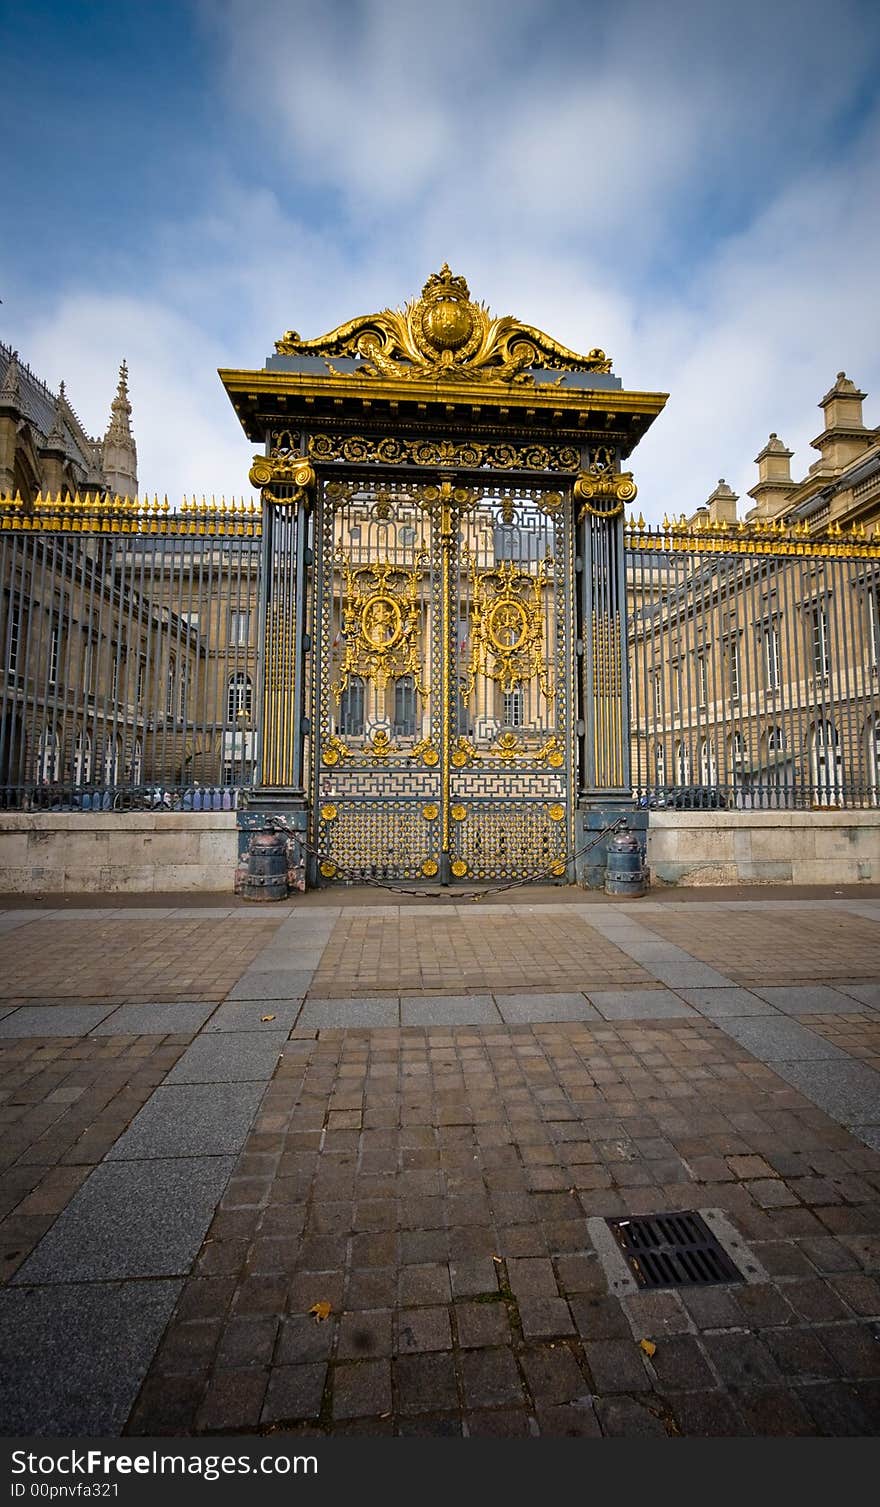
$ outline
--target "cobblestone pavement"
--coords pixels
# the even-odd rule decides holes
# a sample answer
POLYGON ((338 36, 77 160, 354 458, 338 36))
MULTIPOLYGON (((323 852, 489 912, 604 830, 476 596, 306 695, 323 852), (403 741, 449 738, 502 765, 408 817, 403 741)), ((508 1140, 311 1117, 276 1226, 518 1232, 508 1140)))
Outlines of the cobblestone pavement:
POLYGON ((269 915, 230 909, 62 912, 31 910, 0 911, 0 948, 11 964, 0 985, 0 1113, 6 1130, 0 1174, 0 1424, 6 1434, 178 1434, 238 1432, 548 1435, 872 1434, 880 1419, 880 903, 871 899, 593 904, 567 902, 478 906, 280 906, 269 915), (745 1280, 708 1287, 640 1291, 615 1250, 605 1219, 679 1210, 709 1210, 745 1280), (72 959, 65 972, 58 929, 72 959))

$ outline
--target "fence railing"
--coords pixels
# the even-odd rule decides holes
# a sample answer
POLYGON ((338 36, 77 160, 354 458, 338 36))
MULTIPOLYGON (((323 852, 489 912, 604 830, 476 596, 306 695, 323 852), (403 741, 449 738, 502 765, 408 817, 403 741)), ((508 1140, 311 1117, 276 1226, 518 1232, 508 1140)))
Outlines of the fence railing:
POLYGON ((627 577, 629 614, 632 778, 638 798, 646 805, 712 809, 722 806, 796 809, 875 806, 880 800, 880 546, 855 537, 822 541, 720 529, 696 533, 678 525, 656 530, 631 525, 627 533, 627 577))
POLYGON ((39 498, 30 508, 7 502, 0 507, 0 668, 0 806, 33 810, 230 810, 254 777, 258 602, 261 546, 259 510, 245 503, 186 503, 177 511, 155 502, 39 498))
MULTIPOLYGON (((155 501, 38 498, 34 505, 0 500, 0 807, 31 810, 231 810, 256 775, 261 544, 260 510, 253 504, 187 503, 176 510, 155 501)), ((737 530, 652 529, 631 523, 626 532, 632 779, 636 798, 651 806, 785 808, 877 806, 880 802, 880 546, 857 537, 815 541, 737 530)))

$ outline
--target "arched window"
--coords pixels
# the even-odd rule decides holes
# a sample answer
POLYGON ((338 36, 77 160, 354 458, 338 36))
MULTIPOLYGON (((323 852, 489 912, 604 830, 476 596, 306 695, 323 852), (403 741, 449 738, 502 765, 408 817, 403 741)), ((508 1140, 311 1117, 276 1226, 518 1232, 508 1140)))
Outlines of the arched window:
POLYGON ((517 728, 524 725, 524 702, 522 688, 516 688, 503 694, 503 723, 506 728, 517 728))
POLYGON ((237 672, 229 676, 227 684, 227 723, 235 727, 242 714, 250 715, 252 710, 252 684, 251 677, 243 672, 237 672))
POLYGON ((416 697, 414 681, 410 674, 399 678, 395 681, 394 692, 394 706, 393 733, 398 736, 407 737, 416 736, 416 697))
POLYGON ((769 728, 766 735, 766 784, 776 789, 787 783, 785 771, 787 763, 785 756, 787 748, 787 742, 784 730, 779 726, 769 728))
POLYGON ((828 721, 823 720, 814 727, 811 738, 811 771, 814 803, 820 805, 836 805, 840 802, 842 781, 842 760, 839 735, 833 725, 828 721))
POLYGON ((37 771, 37 779, 42 782, 50 782, 56 780, 60 777, 60 742, 57 732, 54 728, 46 728, 41 734, 38 746, 37 771))
POLYGON ((169 716, 174 714, 175 708, 176 666, 174 657, 170 657, 168 666, 166 692, 166 712, 169 716))
POLYGON ((866 731, 867 739, 867 760, 870 798, 873 805, 880 805, 880 717, 874 717, 867 725, 866 731))
POLYGON ((364 733, 365 720, 364 715, 365 688, 363 679, 359 676, 352 676, 340 697, 338 716, 338 730, 341 735, 359 736, 364 733))
POLYGON ((90 733, 81 730, 77 735, 75 747, 74 770, 74 780, 77 785, 84 785, 90 783, 92 776, 92 743, 90 733))
POLYGON ((690 755, 686 744, 682 742, 678 744, 676 752, 676 765, 677 781, 679 785, 686 786, 690 780, 690 755))
POLYGON ((657 744, 655 750, 655 781, 658 788, 665 784, 666 776, 666 769, 665 748, 663 744, 657 744))
POLYGON ((140 786, 142 779, 142 745, 141 741, 138 737, 134 743, 132 754, 131 773, 131 784, 134 786, 140 786))
POLYGON ((714 786, 717 781, 717 766, 714 745, 710 740, 704 739, 701 744, 700 759, 701 785, 706 786, 714 786))
POLYGON ((118 737, 112 737, 108 735, 104 747, 104 785, 110 787, 115 787, 118 781, 120 758, 120 741, 118 737))

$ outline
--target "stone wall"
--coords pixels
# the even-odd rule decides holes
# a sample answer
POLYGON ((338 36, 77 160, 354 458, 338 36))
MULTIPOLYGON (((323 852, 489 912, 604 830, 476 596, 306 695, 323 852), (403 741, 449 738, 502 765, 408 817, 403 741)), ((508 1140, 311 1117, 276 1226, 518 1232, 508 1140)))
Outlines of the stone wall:
POLYGON ((654 885, 717 886, 739 884, 833 885, 880 881, 880 809, 863 810, 757 811, 692 812, 679 810, 651 811, 648 835, 648 863, 654 885))
MULTIPOLYGON (((233 895, 238 842, 235 812, 171 813, 0 813, 0 893, 81 893, 216 892, 233 895)), ((648 835, 648 861, 653 884, 697 886, 755 884, 831 885, 880 881, 880 811, 741 812, 651 811, 648 835)))
POLYGON ((0 817, 0 890, 7 893, 126 893, 214 891, 232 895, 237 857, 236 812, 158 813, 3 813, 0 817))

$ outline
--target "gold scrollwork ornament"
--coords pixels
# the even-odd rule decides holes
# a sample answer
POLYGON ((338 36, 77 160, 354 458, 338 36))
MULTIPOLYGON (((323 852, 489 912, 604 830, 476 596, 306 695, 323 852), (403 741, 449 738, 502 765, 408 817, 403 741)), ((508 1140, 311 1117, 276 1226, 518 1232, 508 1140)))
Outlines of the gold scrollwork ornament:
POLYGON ((573 484, 574 499, 581 504, 578 515, 579 522, 586 514, 610 520, 622 514, 626 504, 634 500, 637 494, 637 488, 631 473, 625 472, 616 473, 601 463, 594 463, 587 471, 580 474, 573 484))

